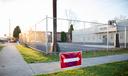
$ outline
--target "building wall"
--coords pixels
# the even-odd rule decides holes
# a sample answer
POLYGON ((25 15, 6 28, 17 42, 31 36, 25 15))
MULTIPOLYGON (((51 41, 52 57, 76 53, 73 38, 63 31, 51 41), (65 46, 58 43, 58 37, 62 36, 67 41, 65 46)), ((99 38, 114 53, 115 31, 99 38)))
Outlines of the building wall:
MULTIPOLYGON (((107 28, 106 27, 108 26, 102 27, 104 26, 100 26, 98 27, 94 27, 90 29, 91 28, 87 29, 83 30, 83 29, 78 30, 74 30, 73 33, 73 37, 72 42, 76 42, 89 43, 98 43, 107 44, 107 28), (91 29, 91 33, 90 31, 91 29)), ((115 40, 116 32, 116 27, 110 26, 109 25, 109 29, 108 32, 109 30, 108 36, 108 40, 109 44, 114 44, 115 40)), ((121 29, 122 30, 118 30, 119 34, 119 41, 122 45, 122 42, 124 45, 125 41, 125 31, 123 26, 123 30, 121 29)), ((128 31, 127 29, 126 36, 127 36, 126 39, 127 44, 128 42, 128 31)))
POLYGON ((101 43, 103 41, 100 39, 99 38, 98 36, 100 35, 94 34, 80 34, 82 33, 78 34, 73 33, 72 42, 84 42, 91 43, 96 42, 101 43))
MULTIPOLYGON (((106 33, 94 34, 77 34, 73 33, 73 40, 71 41, 75 42, 79 42, 90 43, 105 43, 103 44, 107 43, 107 34, 106 33)), ((109 40, 109 43, 114 43, 114 39, 115 33, 109 33, 109 38, 108 36, 109 40)))
POLYGON ((73 37, 72 42, 76 42, 89 43, 100 43, 107 44, 107 28, 109 32, 108 40, 109 38, 109 43, 113 44, 114 43, 114 39, 116 28, 112 26, 106 25, 101 25, 103 26, 99 25, 101 26, 97 26, 86 29, 74 30, 73 33, 73 37))
POLYGON ((35 31, 28 31, 30 32, 20 34, 20 41, 23 42, 31 42, 29 43, 34 42, 41 42, 45 43, 46 41, 46 36, 45 32, 38 31, 34 32, 35 31))
MULTIPOLYGON (((120 32, 119 33, 119 37, 120 43, 125 43, 125 33, 126 32, 122 31, 120 32)), ((126 41, 128 44, 128 30, 126 33, 126 41)))
POLYGON ((61 32, 57 32, 57 41, 59 41, 60 43, 61 39, 61 32))
MULTIPOLYGON (((29 42, 27 43, 31 42, 29 43, 34 42, 40 42, 45 43, 47 39, 46 38, 46 33, 41 31, 35 31, 37 32, 33 31, 30 31, 26 33, 21 33, 20 36, 20 42, 29 42)), ((52 32, 48 32, 48 42, 52 42, 52 32)), ((57 41, 61 41, 61 32, 57 32, 57 41)), ((68 33, 66 33, 67 38, 68 38, 68 33)), ((67 41, 68 41, 69 40, 67 40, 67 41)))

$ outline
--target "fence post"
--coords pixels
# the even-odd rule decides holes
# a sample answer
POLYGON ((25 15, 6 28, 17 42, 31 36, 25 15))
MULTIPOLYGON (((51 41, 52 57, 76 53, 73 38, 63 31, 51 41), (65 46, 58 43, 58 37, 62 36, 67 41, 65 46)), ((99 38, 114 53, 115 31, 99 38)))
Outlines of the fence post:
POLYGON ((126 31, 127 29, 125 25, 125 47, 126 49, 127 47, 127 41, 126 40, 127 36, 126 35, 127 35, 126 31))
POLYGON ((84 35, 83 33, 84 39, 84 44, 85 42, 85 29, 86 31, 85 26, 85 21, 84 23, 84 35))
POLYGON ((36 30, 37 32, 36 27, 36 23, 35 26, 35 43, 37 39, 36 38, 36 32, 37 34, 36 30))
POLYGON ((107 52, 109 49, 109 25, 107 25, 107 52))
POLYGON ((46 42, 46 54, 48 54, 48 16, 46 16, 46 30, 45 34, 46 42))

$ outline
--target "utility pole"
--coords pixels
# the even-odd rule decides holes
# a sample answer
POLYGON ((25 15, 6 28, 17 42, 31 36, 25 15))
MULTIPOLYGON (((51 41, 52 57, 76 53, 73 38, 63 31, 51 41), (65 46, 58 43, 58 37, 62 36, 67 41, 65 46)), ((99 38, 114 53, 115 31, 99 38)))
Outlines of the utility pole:
POLYGON ((52 41, 52 47, 51 52, 57 52, 58 48, 57 50, 57 0, 53 0, 53 28, 52 41))
POLYGON ((10 17, 9 20, 9 40, 11 37, 11 26, 10 17))
POLYGON ((35 26, 35 43, 36 41, 36 35, 37 31, 36 30, 36 23, 35 26))
POLYGON ((127 48, 127 28, 125 24, 125 48, 127 48))

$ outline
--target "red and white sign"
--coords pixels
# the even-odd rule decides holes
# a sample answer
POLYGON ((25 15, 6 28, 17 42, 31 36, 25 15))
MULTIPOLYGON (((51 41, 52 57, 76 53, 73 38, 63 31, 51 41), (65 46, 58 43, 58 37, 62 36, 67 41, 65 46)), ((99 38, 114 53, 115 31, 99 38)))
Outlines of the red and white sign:
POLYGON ((80 51, 76 52, 68 52, 60 53, 60 60, 61 68, 63 68, 75 66, 81 65, 82 57, 82 55, 80 51))

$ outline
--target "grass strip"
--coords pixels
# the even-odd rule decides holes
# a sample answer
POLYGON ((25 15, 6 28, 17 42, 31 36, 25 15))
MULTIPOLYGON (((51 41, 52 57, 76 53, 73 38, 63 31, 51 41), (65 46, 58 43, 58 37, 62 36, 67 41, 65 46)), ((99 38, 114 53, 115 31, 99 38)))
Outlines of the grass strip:
MULTIPOLYGON (((16 45, 17 49, 19 50, 22 55, 24 59, 27 63, 35 63, 46 62, 50 62, 59 61, 59 54, 54 55, 56 54, 50 55, 46 55, 41 52, 37 51, 27 47, 20 45, 16 45)), ((98 56, 102 56, 113 55, 122 54, 126 54, 127 53, 128 55, 128 49, 116 49, 118 50, 113 50, 105 51, 107 50, 95 51, 90 51, 86 52, 88 51, 83 51, 82 54, 83 58, 100 57, 98 56)))
POLYGON ((0 52, 4 46, 0 45, 0 52))
POLYGON ((58 55, 46 55, 41 52, 34 50, 30 48, 25 47, 21 45, 16 45, 17 48, 22 55, 24 59, 27 63, 34 63, 45 62, 58 61, 59 60, 58 57, 59 59, 58 55))

